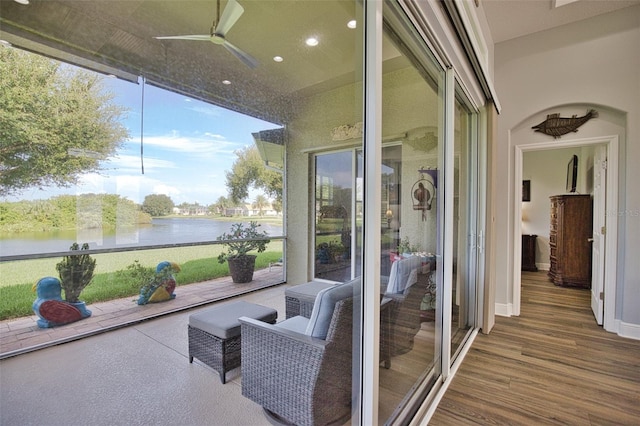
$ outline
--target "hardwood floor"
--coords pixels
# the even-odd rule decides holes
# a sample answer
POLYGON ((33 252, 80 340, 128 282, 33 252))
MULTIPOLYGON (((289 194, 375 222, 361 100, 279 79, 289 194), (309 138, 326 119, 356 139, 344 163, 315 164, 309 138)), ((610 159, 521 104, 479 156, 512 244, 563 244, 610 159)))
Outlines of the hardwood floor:
POLYGON ((537 425, 552 424, 575 425, 640 425, 640 341, 626 339, 605 331, 596 324, 590 308, 590 290, 557 287, 547 280, 546 272, 523 272, 521 317, 497 317, 495 326, 489 335, 478 335, 430 422, 431 425, 537 425))

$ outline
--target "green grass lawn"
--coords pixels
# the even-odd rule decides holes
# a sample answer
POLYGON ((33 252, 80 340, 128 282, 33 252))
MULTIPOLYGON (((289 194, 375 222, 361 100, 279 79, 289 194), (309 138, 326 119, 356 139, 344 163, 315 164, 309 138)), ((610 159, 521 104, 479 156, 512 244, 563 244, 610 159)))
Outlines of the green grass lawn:
MULTIPOLYGON (((154 270, 157 264, 165 260, 178 263, 181 267, 181 272, 175 275, 178 286, 204 281, 229 275, 227 263, 219 264, 216 258, 222 249, 221 245, 214 245, 112 253, 92 255, 96 260, 96 268, 93 280, 81 293, 81 298, 87 304, 130 296, 136 298, 142 285, 141 278, 129 266, 135 263, 149 270, 154 270)), ((24 316, 33 315, 31 306, 37 297, 31 288, 39 279, 48 276, 57 276, 55 265, 59 262, 60 258, 48 258, 0 263, 0 320, 24 316)), ((256 261, 256 269, 264 268, 282 257, 282 240, 269 243, 265 252, 258 254, 256 261)))

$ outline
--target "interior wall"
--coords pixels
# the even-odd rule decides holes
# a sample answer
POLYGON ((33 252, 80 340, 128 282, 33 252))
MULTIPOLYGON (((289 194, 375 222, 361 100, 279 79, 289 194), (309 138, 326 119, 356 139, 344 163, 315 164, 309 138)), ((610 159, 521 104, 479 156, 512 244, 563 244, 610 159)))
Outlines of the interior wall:
MULTIPOLYGON (((496 88, 504 111, 498 118, 498 141, 497 164, 506 165, 497 170, 497 205, 513 206, 514 187, 515 183, 515 146, 549 141, 551 137, 531 130, 532 126, 544 121, 546 114, 559 113, 563 116, 584 115, 589 108, 597 109, 601 116, 584 124, 577 133, 562 136, 563 140, 612 135, 618 135, 620 142, 618 179, 619 185, 619 205, 608 207, 608 214, 618 215, 618 271, 615 318, 619 321, 619 334, 640 338, 640 277, 640 263, 635 259, 640 248, 640 192, 631 185, 627 189, 626 182, 637 182, 640 178, 640 168, 634 166, 640 159, 640 80, 638 76, 640 68, 640 5, 572 24, 497 44, 495 50, 496 88)), ((497 266, 496 283, 496 313, 509 314, 513 302, 513 235, 514 213, 512 207, 496 211, 496 258, 508 260, 497 266)))
POLYGON ((550 262, 549 235, 550 224, 549 220, 550 210, 549 196, 566 194, 567 165, 572 156, 577 154, 579 170, 576 193, 586 194, 588 185, 586 172, 589 155, 585 148, 576 147, 571 148, 547 150, 543 151, 531 151, 523 153, 523 168, 522 172, 523 180, 531 180, 531 201, 522 203, 522 233, 537 235, 536 242, 536 266, 542 270, 548 270, 550 262))

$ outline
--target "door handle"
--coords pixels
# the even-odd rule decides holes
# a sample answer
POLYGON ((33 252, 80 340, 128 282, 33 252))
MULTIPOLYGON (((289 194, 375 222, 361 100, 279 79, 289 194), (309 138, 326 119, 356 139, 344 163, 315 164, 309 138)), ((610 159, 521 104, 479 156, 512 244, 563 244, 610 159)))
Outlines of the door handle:
POLYGON ((587 240, 588 242, 592 242, 595 240, 592 238, 588 238, 587 240))

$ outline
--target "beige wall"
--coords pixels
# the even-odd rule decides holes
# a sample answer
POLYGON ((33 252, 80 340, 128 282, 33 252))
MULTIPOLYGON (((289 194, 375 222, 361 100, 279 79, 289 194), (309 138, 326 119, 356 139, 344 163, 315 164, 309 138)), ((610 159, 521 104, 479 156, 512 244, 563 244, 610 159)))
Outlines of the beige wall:
POLYGON ((593 147, 577 147, 571 148, 524 152, 523 157, 523 167, 522 174, 523 180, 531 180, 531 202, 522 202, 522 234, 537 234, 536 245, 536 263, 539 269, 548 270, 550 261, 549 242, 549 234, 550 224, 549 220, 550 210, 549 196, 566 193, 566 187, 567 166, 572 155, 577 154, 579 167, 577 185, 577 193, 586 194, 590 193, 588 188, 592 186, 593 177, 587 175, 588 163, 593 167, 593 147), (591 183, 586 182, 590 179, 591 183))
POLYGON ((298 284, 312 280, 312 267, 315 255, 312 245, 314 201, 311 192, 313 185, 313 170, 312 157, 308 150, 338 146, 345 143, 332 142, 331 130, 342 125, 352 125, 362 121, 362 84, 353 84, 336 89, 308 98, 297 105, 297 115, 293 122, 288 125, 288 136, 286 157, 286 191, 287 255, 287 282, 293 284, 298 284))
MULTIPOLYGON (((314 259, 313 246, 313 217, 314 201, 311 192, 313 185, 312 151, 340 149, 346 146, 361 146, 362 142, 356 139, 348 141, 332 141, 331 130, 342 125, 351 125, 362 121, 362 87, 360 83, 349 85, 307 98, 297 106, 297 118, 288 126, 289 136, 287 148, 287 181, 286 185, 287 203, 287 281, 293 285, 311 280, 314 259)), ((391 136, 391 140, 403 140, 404 134, 413 129, 427 129, 437 132, 438 106, 437 93, 425 89, 425 82, 413 68, 404 68, 385 75, 383 82, 384 99, 383 112, 383 138, 391 136)), ((403 220, 401 235, 417 235, 416 228, 426 226, 435 228, 435 204, 430 215, 434 219, 422 224, 420 214, 411 211, 410 187, 418 178, 417 170, 422 167, 437 167, 437 146, 429 153, 421 152, 421 159, 408 147, 403 150, 403 179, 402 186, 403 220)), ((435 247, 427 246, 426 242, 414 241, 426 250, 435 251, 435 247)))
POLYGON ((620 138, 619 173, 619 206, 607 207, 611 213, 618 215, 619 222, 618 273, 615 318, 620 321, 619 333, 640 338, 640 266, 636 256, 640 248, 640 192, 634 182, 640 181, 640 168, 635 166, 640 160, 640 55, 640 5, 572 24, 495 45, 495 83, 503 110, 499 118, 497 164, 497 205, 506 207, 497 210, 496 258, 505 260, 497 265, 496 309, 503 312, 514 302, 512 284, 514 256, 512 244, 514 215, 513 206, 514 182, 514 146, 550 141, 550 137, 532 131, 530 127, 544 120, 545 114, 559 112, 563 115, 584 114, 587 108, 596 108, 601 116, 582 126, 578 133, 563 136, 564 140, 617 134, 620 138))

